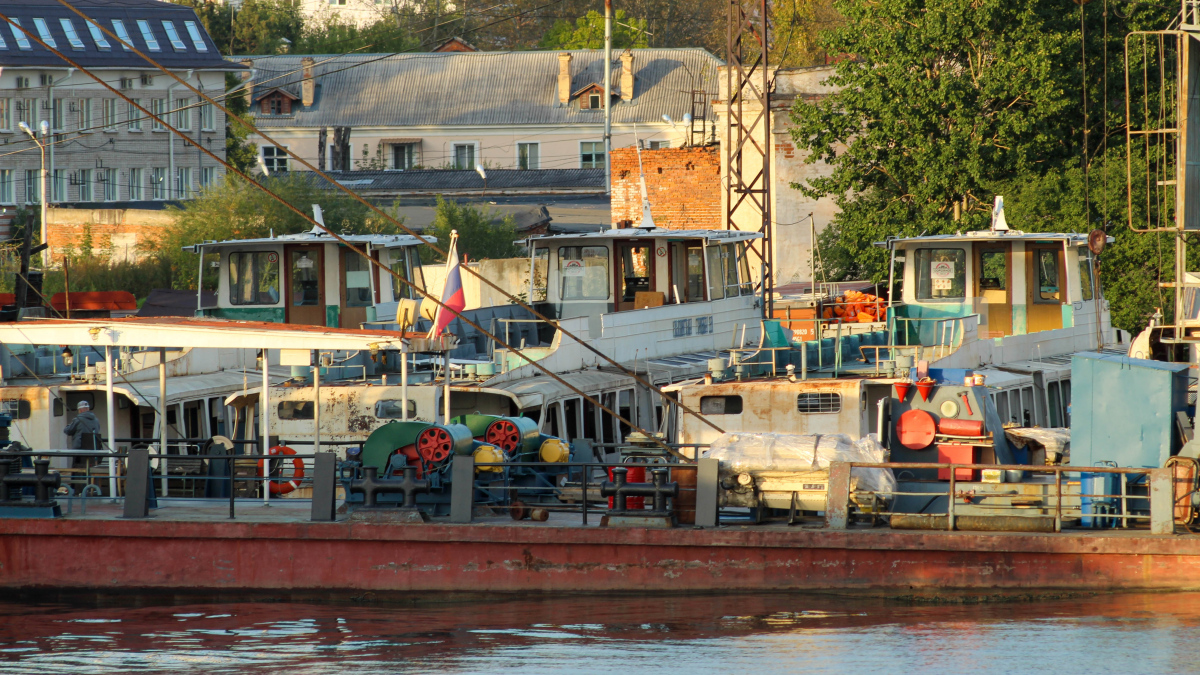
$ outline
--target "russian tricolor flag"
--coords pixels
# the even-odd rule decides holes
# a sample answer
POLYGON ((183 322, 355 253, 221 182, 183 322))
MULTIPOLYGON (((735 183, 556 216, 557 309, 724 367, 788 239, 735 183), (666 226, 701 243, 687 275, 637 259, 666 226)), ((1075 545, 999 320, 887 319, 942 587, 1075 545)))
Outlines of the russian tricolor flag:
POLYGON ((429 334, 429 338, 435 338, 441 335, 448 325, 465 307, 465 297, 460 270, 459 259, 457 252, 457 232, 453 230, 447 260, 447 275, 441 300, 443 305, 438 308, 433 325, 429 334))

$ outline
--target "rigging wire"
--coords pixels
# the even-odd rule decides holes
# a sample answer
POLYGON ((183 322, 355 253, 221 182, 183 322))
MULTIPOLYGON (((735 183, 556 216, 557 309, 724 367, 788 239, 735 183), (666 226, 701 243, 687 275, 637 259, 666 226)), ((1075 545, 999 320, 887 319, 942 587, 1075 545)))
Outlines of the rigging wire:
MULTIPOLYGON (((364 257, 367 261, 431 301, 439 307, 452 312, 442 301, 385 265, 351 244, 342 236, 317 222, 314 218, 290 203, 261 183, 252 179, 246 174, 207 149, 201 147, 201 151, 226 167, 227 171, 231 171, 248 181, 250 185, 278 201, 294 213, 329 235, 344 246, 364 257)), ((536 359, 526 356, 522 350, 512 346, 477 323, 455 312, 460 320, 474 328, 486 337, 503 346, 570 390, 627 425, 644 433, 656 443, 672 454, 679 454, 661 439, 584 392, 541 364, 536 359)), ((115 94, 156 120, 170 132, 182 136, 182 133, 169 123, 130 99, 121 92, 94 76, 89 69, 85 68, 61 52, 51 47, 23 26, 16 26, 26 35, 68 63, 94 79, 115 94)), ((592 348, 600 356, 616 366, 639 382, 646 383, 642 379, 611 359, 592 348)), ((695 416, 719 432, 724 433, 721 429, 701 415, 693 412, 695 416)), ((648 385, 670 400, 676 400, 657 387, 648 385)), ((8 16, 0 12, 0 20, 9 21, 8 16)), ((63 4, 73 11, 80 13, 74 7, 64 2, 63 4)), ((677 403, 681 410, 690 410, 681 403, 677 403)), ((563 334, 570 335, 568 331, 558 328, 563 334)), ((580 340, 572 335, 571 337, 583 344, 580 340)), ((142 55, 148 61, 155 63, 150 59, 142 55)), ((431 248, 438 249, 430 243, 431 248)))
MULTIPOLYGON (((558 322, 546 316, 524 301, 510 293, 477 271, 469 267, 463 268, 485 284, 499 292, 511 302, 524 308, 537 318, 554 327, 563 335, 573 340, 585 349, 617 368, 643 386, 676 405, 682 411, 695 417, 719 433, 723 433, 722 429, 698 412, 683 404, 679 398, 671 395, 599 350, 595 347, 561 326, 558 322)), ((299 162, 308 169, 408 234, 422 239, 419 234, 394 217, 345 186, 338 183, 324 172, 305 161, 285 146, 283 151, 299 162)), ((133 52, 194 93, 210 101, 229 116, 229 111, 202 92, 133 46, 133 52)), ((89 18, 81 11, 66 0, 57 0, 65 7, 102 31, 117 39, 107 28, 89 18)), ((232 119, 268 142, 279 147, 275 141, 248 121, 233 114, 232 119)), ((304 217, 318 227, 341 240, 340 236, 317 223, 311 218, 288 203, 288 207, 304 217)), ((530 358, 530 365, 534 365, 582 395, 586 396, 530 358)), ((64 60, 92 76, 88 70, 79 65, 57 50, 51 50, 64 60)), ((234 168, 210 151, 202 148, 203 151, 230 169, 234 168)), ((434 244, 426 242, 429 247, 444 258, 447 254, 434 244)), ((362 253, 371 263, 386 269, 395 276, 401 278, 385 266, 362 253)), ((172 126, 154 116, 170 131, 178 135, 183 135, 172 126)), ((129 99, 108 84, 103 85, 132 104, 129 99)), ((460 319, 487 333, 461 315, 456 313, 460 319)), ((233 169, 242 177, 248 178, 243 172, 233 169)), ((151 114, 139 105, 133 104, 146 113, 151 114)), ((269 193, 269 190, 259 184, 260 188, 269 193)), ((29 31, 22 27, 22 31, 29 35, 29 31)), ((38 42, 50 50, 39 38, 38 42)), ((440 300, 434 300, 441 306, 440 300)), ((666 445, 658 441, 665 449, 666 445)), ((405 278, 404 282, 411 284, 405 278)), ((280 198, 280 202, 287 203, 280 198)), ((429 295, 422 290, 422 294, 429 295)), ((558 2, 563 0, 552 0, 558 2)))

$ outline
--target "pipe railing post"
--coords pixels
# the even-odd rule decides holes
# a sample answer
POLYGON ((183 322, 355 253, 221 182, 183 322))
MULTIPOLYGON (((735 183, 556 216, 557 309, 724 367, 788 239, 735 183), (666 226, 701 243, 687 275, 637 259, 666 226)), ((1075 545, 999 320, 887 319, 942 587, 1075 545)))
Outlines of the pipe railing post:
POLYGON ((472 521, 473 511, 475 468, 474 456, 468 455, 455 455, 452 460, 451 493, 451 504, 450 521, 454 523, 467 524, 472 521))
POLYGON ((825 511, 826 527, 830 529, 847 529, 849 525, 849 513, 851 466, 848 462, 830 462, 827 501, 825 511))
POLYGON ((1150 528, 1152 534, 1173 534, 1175 529, 1174 524, 1174 487, 1171 469, 1160 468, 1147 471, 1150 485, 1150 528))

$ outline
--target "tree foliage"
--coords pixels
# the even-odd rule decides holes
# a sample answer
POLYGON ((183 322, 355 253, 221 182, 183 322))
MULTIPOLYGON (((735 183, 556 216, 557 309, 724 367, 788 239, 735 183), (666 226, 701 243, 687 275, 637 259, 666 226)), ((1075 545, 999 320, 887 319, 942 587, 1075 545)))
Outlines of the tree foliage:
MULTIPOLYGON (((143 245, 144 253, 162 257, 170 261, 177 287, 194 287, 198 265, 194 255, 182 249, 204 241, 255 238, 310 231, 313 225, 255 186, 240 178, 228 176, 223 183, 204 190, 197 198, 184 202, 178 207, 168 207, 174 219, 158 236, 143 245)), ((263 185, 301 211, 311 215, 313 204, 320 204, 326 226, 337 233, 399 233, 398 228, 369 211, 366 206, 338 192, 321 189, 308 178, 294 174, 285 174, 263 179, 263 185)), ((206 279, 205 288, 212 288, 212 280, 206 279)))
POLYGON ((452 200, 446 200, 439 196, 437 200, 434 223, 425 233, 437 237, 438 247, 444 251, 448 250, 452 231, 458 231, 458 252, 472 260, 509 258, 521 256, 521 248, 514 243, 518 236, 512 216, 499 217, 489 209, 480 209, 470 204, 462 204, 452 200))
MULTIPOLYGON (((603 14, 593 10, 577 20, 574 25, 564 20, 557 21, 540 43, 541 49, 602 49, 605 45, 605 18, 603 14)), ((628 17, 623 10, 615 10, 613 18, 612 40, 614 49, 645 48, 650 44, 646 31, 647 21, 628 17)))
MULTIPOLYGON (((1060 0, 882 0, 870 4, 839 0, 834 5, 846 23, 822 35, 822 46, 828 53, 843 55, 827 82, 840 90, 817 102, 798 100, 791 111, 795 145, 829 164, 832 173, 794 186, 810 197, 833 197, 842 211, 820 237, 830 278, 886 278, 886 251, 870 245, 891 236, 947 233, 987 228, 994 195, 1005 194, 1010 226, 1025 230, 1086 231, 1104 225, 1128 251, 1141 253, 1148 242, 1124 235, 1123 106, 1123 35, 1130 30, 1165 27, 1171 10, 1139 0, 1109 14, 1105 36, 1103 7, 1060 0), (1088 181, 1083 180, 1083 90, 1086 81, 1088 104, 1088 181), (1105 161, 1111 166, 1103 186, 1097 180, 1105 161), (953 220, 955 202, 964 207, 961 221, 953 220), (1080 51, 1087 51, 1086 78, 1080 51)), ((1138 260, 1110 250, 1103 273, 1118 326, 1136 330, 1150 294, 1144 286, 1120 277, 1146 271, 1138 260)))

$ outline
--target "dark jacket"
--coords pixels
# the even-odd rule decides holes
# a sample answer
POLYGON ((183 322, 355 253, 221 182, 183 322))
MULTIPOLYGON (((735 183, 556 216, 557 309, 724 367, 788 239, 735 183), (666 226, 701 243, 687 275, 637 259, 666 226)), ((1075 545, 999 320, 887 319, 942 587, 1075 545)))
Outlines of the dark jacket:
POLYGON ((92 447, 84 448, 83 443, 84 439, 89 435, 100 436, 101 426, 97 417, 90 410, 79 414, 65 427, 64 432, 71 437, 71 449, 101 449, 98 447, 92 447))

